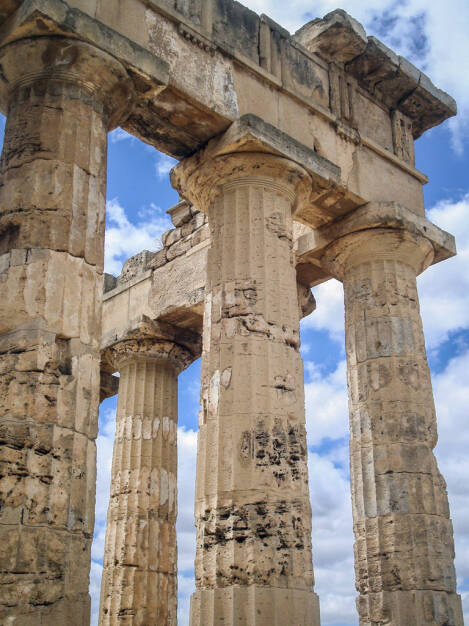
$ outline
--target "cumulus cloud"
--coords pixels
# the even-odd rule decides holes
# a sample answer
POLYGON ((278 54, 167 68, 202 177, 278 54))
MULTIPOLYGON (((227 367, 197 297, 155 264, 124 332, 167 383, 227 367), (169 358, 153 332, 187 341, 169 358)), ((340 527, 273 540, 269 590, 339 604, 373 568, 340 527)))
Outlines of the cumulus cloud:
POLYGON ((128 133, 120 127, 117 127, 109 133, 108 139, 112 143, 118 143, 124 141, 137 141, 137 139, 132 135, 128 133))
POLYGON ((429 2, 425 0, 375 0, 371 2, 360 0, 317 0, 313 3, 309 0, 243 0, 246 5, 259 13, 265 13, 293 32, 309 20, 316 17, 321 17, 339 6, 363 23, 369 34, 377 36, 397 52, 405 56, 421 69, 428 73, 437 86, 447 91, 457 100, 459 107, 459 116, 450 122, 454 148, 461 153, 463 149, 463 142, 469 138, 469 76, 467 70, 469 55, 469 6, 466 0, 453 0, 429 2))
POLYGON ((310 328, 318 330, 324 330, 328 332, 332 338, 340 344, 344 343, 344 297, 342 284, 338 281, 334 279, 326 282, 314 288, 313 290, 317 305, 315 312, 304 319, 302 323, 302 328, 306 329, 310 328))
POLYGON ((140 210, 135 221, 130 218, 117 198, 107 201, 105 245, 105 271, 116 275, 120 273, 124 261, 131 256, 146 249, 152 251, 157 250, 161 245, 159 240, 162 234, 172 226, 170 219, 161 208, 152 203, 149 207, 140 210))
POLYGON ((177 164, 177 160, 165 154, 159 153, 155 166, 157 175, 160 180, 168 177, 170 170, 177 164))
POLYGON ((311 361, 305 361, 305 366, 311 381, 305 385, 305 398, 308 441, 309 446, 319 446, 323 440, 340 440, 348 435, 348 422, 346 380, 346 365, 345 360, 339 363, 336 370, 324 376, 319 365, 311 361))
POLYGON ((349 481, 346 471, 321 454, 309 453, 310 490, 313 522, 312 542, 316 584, 314 589, 320 598, 321 624, 356 623, 355 597, 353 566, 353 539, 349 481))
POLYGON ((419 288, 421 307, 427 344, 431 350, 448 338, 450 332, 469 327, 469 192, 457 201, 445 200, 439 203, 427 213, 428 219, 436 224, 441 228, 455 235, 458 251, 458 256, 435 265, 426 270, 419 278, 419 288))

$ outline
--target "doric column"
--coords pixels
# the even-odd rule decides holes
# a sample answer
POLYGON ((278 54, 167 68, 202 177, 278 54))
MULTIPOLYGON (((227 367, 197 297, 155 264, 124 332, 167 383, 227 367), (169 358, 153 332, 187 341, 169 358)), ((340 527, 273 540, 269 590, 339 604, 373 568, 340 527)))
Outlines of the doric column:
POLYGON ((104 565, 101 593, 99 626, 114 626, 118 624, 177 626, 177 554, 176 531, 177 499, 177 400, 178 374, 191 363, 194 357, 187 349, 170 341, 145 336, 120 342, 107 351, 120 374, 116 427, 111 480, 111 494, 107 520, 104 565))
MULTIPOLYGON (((363 209, 363 216, 369 215, 370 227, 360 226, 358 231, 347 234, 347 227, 333 226, 340 235, 326 248, 322 258, 323 266, 344 283, 351 439, 350 444, 353 516, 354 520, 356 585, 360 595, 357 602, 361 626, 388 624, 398 626, 463 626, 460 597, 456 593, 453 534, 445 482, 439 471, 433 451, 437 441, 437 427, 429 368, 427 362, 415 277, 434 261, 438 239, 445 244, 450 238, 428 222, 395 205, 384 205, 376 211, 372 205, 363 209)), ((356 228, 361 215, 350 218, 350 225, 356 228)))
POLYGON ((180 192, 208 215, 211 233, 211 247, 208 258, 202 374, 201 411, 198 447, 195 513, 197 533, 195 573, 197 589, 191 603, 191 626, 250 626, 319 625, 319 602, 314 592, 311 541, 311 511, 309 499, 302 362, 299 351, 299 316, 295 261, 292 242, 292 214, 303 191, 311 188, 311 178, 301 166, 285 158, 255 151, 213 155, 209 149, 181 163, 173 170, 172 181, 180 192))
POLYGON ((1 487, 0 534, 0 565, 3 586, 0 601, 0 622, 20 626, 88 624, 89 618, 89 567, 95 503, 95 443, 99 394, 99 375, 106 166, 106 135, 128 103, 130 90, 128 76, 116 59, 85 43, 60 37, 42 37, 19 40, 0 49, 3 94, 8 98, 8 114, 1 163, 0 204, 0 433, 4 450, 1 487))

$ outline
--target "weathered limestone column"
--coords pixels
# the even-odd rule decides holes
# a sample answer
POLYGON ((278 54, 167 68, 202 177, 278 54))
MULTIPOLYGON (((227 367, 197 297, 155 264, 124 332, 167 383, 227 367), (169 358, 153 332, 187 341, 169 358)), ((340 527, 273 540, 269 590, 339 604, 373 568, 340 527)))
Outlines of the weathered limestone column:
POLYGON ((197 531, 196 588, 191 605, 191 626, 236 625, 256 626, 319 625, 319 602, 314 592, 311 541, 311 511, 309 499, 302 362, 299 351, 299 315, 294 253, 292 247, 292 215, 302 191, 311 187, 311 178, 301 166, 283 157, 251 152, 212 156, 209 149, 183 162, 173 170, 172 181, 180 192, 208 215, 212 241, 208 259, 202 375, 202 404, 198 449, 195 514, 197 531))
POLYGON ((60 37, 45 37, 15 41, 0 49, 3 94, 8 89, 8 114, 1 163, 0 200, 0 430, 2 449, 0 528, 0 623, 21 626, 83 625, 89 623, 89 581, 90 549, 94 524, 97 414, 99 398, 99 376, 106 165, 106 135, 128 103, 130 88, 126 72, 114 58, 85 43, 60 37))
POLYGON ((389 209, 384 205, 376 211, 370 206, 370 216, 376 227, 346 234, 345 230, 326 250, 322 259, 324 266, 344 284, 351 438, 350 445, 353 516, 354 520, 356 585, 360 595, 357 602, 361 626, 388 624, 399 626, 462 626, 463 622, 460 597, 456 593, 453 534, 445 482, 438 469, 433 449, 437 441, 437 426, 415 277, 433 262, 436 248, 430 238, 430 232, 441 231, 425 220, 397 207, 392 227, 388 227, 383 214, 389 209))
POLYGON ((168 341, 142 337, 119 342, 108 351, 120 374, 116 429, 111 478, 111 495, 107 520, 103 576, 101 589, 100 626, 114 626, 119 624, 177 626, 177 554, 176 531, 177 501, 177 408, 178 374, 193 361, 193 356, 186 348, 168 341))

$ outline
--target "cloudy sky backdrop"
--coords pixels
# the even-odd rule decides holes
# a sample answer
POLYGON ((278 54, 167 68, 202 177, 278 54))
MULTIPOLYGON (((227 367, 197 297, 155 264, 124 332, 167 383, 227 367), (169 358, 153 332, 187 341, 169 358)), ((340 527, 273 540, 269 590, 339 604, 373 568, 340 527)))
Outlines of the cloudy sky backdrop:
MULTIPOLYGON (((431 177, 425 191, 429 219, 457 236, 459 256, 426 271, 419 281, 422 311, 437 407, 440 439, 436 450, 442 472, 447 480, 456 537, 458 582, 469 624, 469 429, 467 411, 469 404, 469 73, 469 2, 463 0, 342 0, 339 6, 336 0, 245 0, 244 4, 258 12, 267 14, 293 32, 306 22, 340 6, 362 22, 368 30, 429 74, 435 83, 457 98, 460 115, 416 141, 417 167, 431 177)), ((320 596, 323 625, 348 626, 357 624, 353 568, 353 545, 348 463, 348 426, 343 325, 343 295, 340 283, 333 281, 314 289, 318 310, 302 322, 302 351, 305 362, 305 379, 316 590, 320 596)), ((178 200, 169 184, 168 173, 174 162, 118 129, 111 133, 109 144, 107 229, 106 234, 106 271, 118 275, 125 259, 143 249, 156 250, 160 235, 171 226, 165 211, 178 200)), ((200 365, 198 361, 180 376, 179 479, 179 511, 178 532, 179 558, 180 626, 188 626, 189 597, 194 587, 192 572, 194 553, 193 503, 200 365)), ((93 622, 96 626, 115 419, 115 398, 102 403, 98 444, 98 475, 95 536, 90 590, 93 598, 93 622)))

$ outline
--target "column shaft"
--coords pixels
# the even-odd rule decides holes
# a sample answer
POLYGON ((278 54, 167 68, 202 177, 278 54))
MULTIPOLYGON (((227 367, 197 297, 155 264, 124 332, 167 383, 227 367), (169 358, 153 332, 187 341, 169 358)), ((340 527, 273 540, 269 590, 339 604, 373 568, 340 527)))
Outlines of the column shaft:
POLYGON ((296 624, 301 625, 319 624, 318 600, 314 593, 311 542, 311 513, 308 484, 302 361, 299 352, 299 316, 294 253, 292 249, 292 221, 293 187, 268 177, 234 178, 208 208, 212 247, 209 251, 202 373, 202 410, 199 435, 196 490, 197 551, 195 569, 197 590, 192 599, 191 626, 248 624, 252 626, 296 624))
POLYGON ((22 74, 12 85, 1 165, 0 202, 0 281, 3 289, 0 310, 0 434, 3 445, 0 528, 2 594, 0 601, 0 622, 25 626, 76 624, 82 626, 89 621, 89 569, 94 520, 96 462, 95 449, 99 395, 99 377, 106 156, 107 110, 88 82, 78 77, 88 58, 110 64, 117 80, 125 81, 125 75, 116 61, 87 45, 61 38, 16 41, 0 51, 6 77, 13 66, 22 74))
POLYGON ((347 236, 334 245, 328 254, 328 262, 344 282, 351 439, 350 443, 352 495, 355 539, 355 563, 360 625, 367 626, 388 623, 398 625, 463 626, 461 603, 456 593, 453 534, 445 482, 439 471, 433 451, 437 441, 437 426, 416 285, 416 274, 427 265, 433 254, 432 245, 421 237, 408 235, 402 231, 376 229, 347 236))
POLYGON ((177 494, 177 373, 171 364, 143 356, 126 361, 120 368, 120 375, 116 433, 113 457, 110 504, 108 512, 100 620, 101 626, 118 624, 175 626, 177 603, 177 557, 176 534, 177 494))

